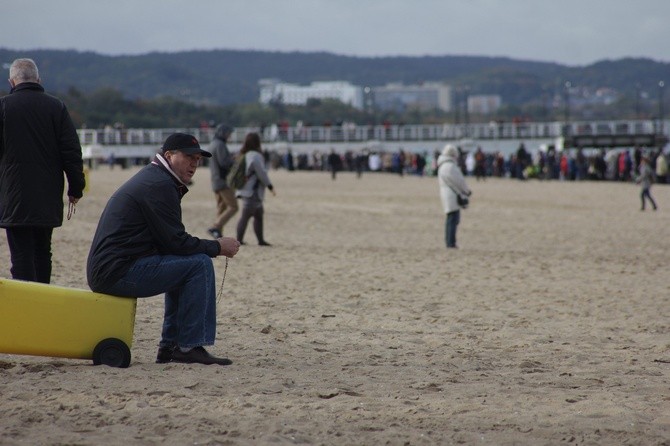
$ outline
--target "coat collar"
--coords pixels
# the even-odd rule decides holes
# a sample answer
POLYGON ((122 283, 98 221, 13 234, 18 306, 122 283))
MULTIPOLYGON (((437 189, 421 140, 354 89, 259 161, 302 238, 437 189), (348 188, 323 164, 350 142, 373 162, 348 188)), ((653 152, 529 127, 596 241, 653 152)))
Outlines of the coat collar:
POLYGON ((45 91, 42 85, 38 83, 32 82, 22 82, 11 89, 10 94, 18 91, 27 90, 34 90, 43 92, 45 91))
POLYGON ((155 165, 160 168, 169 173, 175 183, 181 198, 188 192, 188 188, 178 177, 171 168, 167 160, 160 154, 156 154, 154 158, 150 164, 155 165))

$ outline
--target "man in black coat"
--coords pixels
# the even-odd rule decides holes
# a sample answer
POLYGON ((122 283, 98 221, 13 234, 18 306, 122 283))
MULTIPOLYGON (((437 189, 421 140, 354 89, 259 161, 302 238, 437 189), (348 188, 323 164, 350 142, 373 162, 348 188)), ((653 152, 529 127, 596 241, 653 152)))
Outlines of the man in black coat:
POLYGON ((221 237, 214 240, 201 239, 188 234, 183 223, 181 202, 203 157, 209 158, 212 154, 202 149, 194 136, 176 132, 166 139, 161 150, 151 162, 122 185, 110 198, 102 214, 92 242, 87 264, 87 279, 92 291, 126 297, 149 297, 165 293, 165 307, 163 327, 156 363, 174 362, 231 365, 230 359, 211 356, 204 347, 214 345, 217 325, 215 273, 212 258, 220 256, 233 257, 238 251, 240 243, 232 237, 221 237))
POLYGON ((10 66, 9 82, 12 88, 10 94, 0 98, 0 227, 5 228, 11 256, 11 274, 14 279, 49 283, 51 276, 51 243, 53 228, 61 226, 63 219, 64 172, 67 178, 69 203, 73 207, 82 196, 85 183, 81 147, 76 130, 66 107, 60 99, 46 94, 41 84, 37 66, 32 59, 17 59, 10 66))

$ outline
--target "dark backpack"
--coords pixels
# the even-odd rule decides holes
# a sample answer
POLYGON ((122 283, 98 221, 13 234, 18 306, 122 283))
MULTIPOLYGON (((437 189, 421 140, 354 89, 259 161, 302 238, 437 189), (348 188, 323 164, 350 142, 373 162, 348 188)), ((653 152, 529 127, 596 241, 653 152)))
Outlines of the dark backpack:
POLYGON ((235 160, 226 177, 226 181, 229 187, 236 189, 241 189, 245 184, 247 179, 246 174, 246 156, 243 154, 238 154, 235 158, 235 160))

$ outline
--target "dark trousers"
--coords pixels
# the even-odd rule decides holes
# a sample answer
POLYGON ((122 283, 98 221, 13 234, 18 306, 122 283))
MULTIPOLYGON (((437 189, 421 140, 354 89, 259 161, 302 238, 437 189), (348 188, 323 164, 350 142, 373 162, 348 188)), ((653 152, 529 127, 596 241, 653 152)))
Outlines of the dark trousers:
POLYGON ((644 210, 645 208, 645 199, 648 199, 651 203, 654 210, 658 209, 657 208, 656 202, 655 202, 650 193, 650 189, 646 188, 644 189, 643 189, 640 196, 641 196, 641 209, 644 210))
POLYGON ((263 217, 264 211, 262 201, 254 199, 245 199, 244 202, 241 215, 237 225, 237 240, 241 242, 243 241, 246 230, 249 221, 253 216, 253 229, 259 243, 264 242, 263 229, 263 217))
POLYGON ((45 283, 50 283, 52 265, 51 260, 52 255, 51 250, 51 241, 53 230, 51 227, 14 227, 10 228, 6 228, 7 238, 10 251, 12 267, 10 271, 13 279, 45 283))
POLYGON ((456 248, 456 235, 457 227, 460 222, 460 210, 458 210, 446 214, 445 234, 446 248, 456 248))

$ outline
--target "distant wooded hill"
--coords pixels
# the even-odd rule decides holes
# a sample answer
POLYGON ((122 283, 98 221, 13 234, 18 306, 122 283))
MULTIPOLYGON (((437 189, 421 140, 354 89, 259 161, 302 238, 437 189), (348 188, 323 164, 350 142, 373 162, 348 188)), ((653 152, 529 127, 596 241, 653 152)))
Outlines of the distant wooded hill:
POLYGON ((54 94, 74 89, 86 93, 103 88, 115 89, 130 99, 144 98, 149 99, 167 96, 201 104, 222 105, 252 103, 258 100, 258 80, 262 78, 277 78, 285 82, 308 84, 313 81, 344 80, 360 86, 377 86, 392 82, 414 84, 426 81, 444 81, 456 87, 468 86, 470 94, 500 94, 505 104, 521 105, 552 94, 559 94, 567 80, 574 86, 592 89, 607 87, 617 90, 622 95, 635 95, 637 91, 656 98, 660 79, 670 83, 670 63, 638 58, 602 61, 586 66, 567 66, 554 63, 527 61, 498 57, 454 56, 394 57, 353 57, 324 53, 280 52, 224 50, 154 53, 132 56, 107 56, 89 52, 50 50, 32 50, 20 51, 0 48, 0 61, 5 67, 17 57, 30 57, 37 61, 45 87, 54 94))

